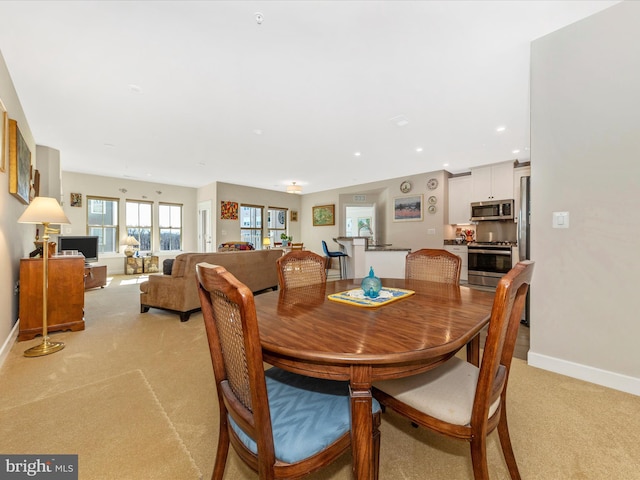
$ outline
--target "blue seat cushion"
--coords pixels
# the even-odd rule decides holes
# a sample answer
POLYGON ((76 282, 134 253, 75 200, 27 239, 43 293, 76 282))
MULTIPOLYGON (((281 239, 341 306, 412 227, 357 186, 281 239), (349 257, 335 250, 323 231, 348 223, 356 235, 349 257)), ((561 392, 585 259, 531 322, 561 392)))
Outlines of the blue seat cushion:
MULTIPOLYGON (((351 422, 349 388, 348 382, 319 379, 291 373, 274 367, 265 372, 271 418, 276 459, 288 463, 296 463, 321 451, 349 431, 351 422)), ((257 455, 257 444, 229 417, 230 425, 247 448, 257 455)), ((372 411, 377 413, 380 409, 380 404, 373 398, 372 411)))

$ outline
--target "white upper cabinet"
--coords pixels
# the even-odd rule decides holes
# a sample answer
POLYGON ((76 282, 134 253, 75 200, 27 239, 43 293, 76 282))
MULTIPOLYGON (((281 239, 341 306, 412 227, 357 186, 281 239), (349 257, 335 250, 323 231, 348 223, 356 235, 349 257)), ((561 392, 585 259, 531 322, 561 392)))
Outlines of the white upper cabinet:
POLYGON ((471 175, 448 178, 448 188, 449 224, 466 224, 470 223, 471 184, 471 175))
POLYGON ((514 162, 510 161, 481 167, 476 167, 471 169, 471 195, 470 202, 475 202, 491 200, 514 199, 514 162))

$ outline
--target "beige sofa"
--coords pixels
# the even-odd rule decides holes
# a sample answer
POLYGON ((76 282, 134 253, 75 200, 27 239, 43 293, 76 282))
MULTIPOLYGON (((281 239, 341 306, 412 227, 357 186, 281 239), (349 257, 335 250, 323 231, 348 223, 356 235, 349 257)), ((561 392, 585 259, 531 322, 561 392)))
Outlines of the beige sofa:
POLYGON ((149 308, 159 308, 179 313, 181 321, 187 321, 191 313, 200 310, 200 304, 195 276, 195 268, 198 263, 204 262, 223 266, 255 293, 267 289, 277 289, 278 279, 276 260, 283 255, 281 249, 265 250, 232 251, 211 253, 184 253, 177 256, 173 264, 170 275, 150 275, 149 280, 140 284, 140 313, 148 312, 149 308))

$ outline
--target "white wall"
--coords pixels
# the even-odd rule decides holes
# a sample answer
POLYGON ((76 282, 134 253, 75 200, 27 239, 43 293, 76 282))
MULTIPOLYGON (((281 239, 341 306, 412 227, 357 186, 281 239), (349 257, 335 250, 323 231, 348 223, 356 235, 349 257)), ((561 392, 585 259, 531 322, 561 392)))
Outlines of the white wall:
MULTIPOLYGON (((119 217, 123 223, 125 216, 125 206, 126 200, 144 201, 153 201, 153 223, 154 227, 152 251, 154 255, 160 255, 160 264, 164 258, 174 258, 179 252, 159 253, 158 214, 157 206, 160 202, 180 204, 183 206, 183 251, 197 251, 197 189, 193 188, 176 186, 111 177, 106 177, 70 172, 63 172, 62 179, 63 195, 62 206, 71 224, 63 227, 63 233, 67 235, 87 235, 86 222, 86 201, 87 195, 92 196, 115 198, 119 199, 119 217), (69 197, 71 193, 82 193, 82 207, 70 207, 69 197), (122 193, 121 188, 127 191, 122 193)), ((127 236, 126 229, 121 228, 119 232, 120 248, 118 254, 100 254, 99 263, 107 265, 108 275, 124 273, 124 240, 127 236)))
POLYGON ((290 222, 290 215, 287 219, 287 229, 289 236, 293 237, 293 242, 306 242, 301 235, 300 224, 300 205, 301 199, 300 195, 281 192, 218 182, 216 188, 217 201, 213 204, 213 220, 216 226, 216 246, 224 242, 240 240, 240 220, 220 220, 221 202, 236 202, 240 204, 259 206, 263 207, 265 216, 263 228, 266 233, 266 215, 268 207, 284 208, 298 212, 298 221, 290 222))
POLYGON ((379 241, 401 247, 416 250, 422 248, 442 248, 446 213, 447 196, 446 181, 448 175, 444 170, 409 176, 393 178, 378 182, 358 185, 306 195, 302 197, 301 235, 306 247, 322 255, 321 241, 325 239, 330 250, 337 250, 338 246, 332 239, 345 233, 344 203, 354 204, 353 195, 363 195, 376 198, 378 210, 376 234, 381 233, 379 241), (423 195, 424 216, 422 221, 397 222, 393 221, 393 198, 398 197, 410 196, 418 194, 423 195), (313 206, 335 204, 336 217, 334 226, 313 226, 312 211, 313 206), (437 197, 436 214, 429 214, 426 210, 427 198, 432 195, 437 197), (410 181, 413 187, 409 194, 403 194, 400 190, 400 184, 405 180, 410 181), (428 190, 426 185, 429 178, 436 178, 440 184, 436 190, 428 190))
POLYGON ((640 357, 638 350, 640 319, 637 309, 639 258, 636 242, 640 235, 640 59, 640 2, 624 2, 537 40, 532 45, 531 107, 532 231, 532 258, 537 261, 531 292, 531 364, 640 395, 640 357), (569 211, 570 229, 551 229, 554 211, 569 211))
MULTIPOLYGON (((34 247, 33 243, 35 230, 32 225, 18 224, 17 220, 26 208, 19 200, 8 193, 9 175, 9 162, 7 158, 6 170, 0 173, 1 184, 0 193, 0 342, 0 366, 17 333, 15 327, 18 316, 18 296, 15 291, 15 285, 19 278, 19 259, 26 256, 34 247)), ((4 60, 0 51, 0 97, 8 113, 9 118, 17 120, 20 131, 32 154, 32 164, 37 168, 35 156, 36 148, 35 142, 4 60)))

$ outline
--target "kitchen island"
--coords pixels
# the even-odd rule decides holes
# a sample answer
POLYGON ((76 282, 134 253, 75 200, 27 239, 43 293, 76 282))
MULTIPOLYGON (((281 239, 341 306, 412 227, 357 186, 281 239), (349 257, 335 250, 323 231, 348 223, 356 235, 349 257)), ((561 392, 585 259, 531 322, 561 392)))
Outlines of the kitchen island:
POLYGON ((370 266, 374 269, 376 276, 388 278, 404 278, 405 274, 405 262, 406 256, 411 250, 410 248, 400 247, 390 245, 368 246, 368 237, 339 237, 335 239, 343 248, 343 251, 348 255, 347 270, 347 278, 362 278, 368 275, 370 266))

